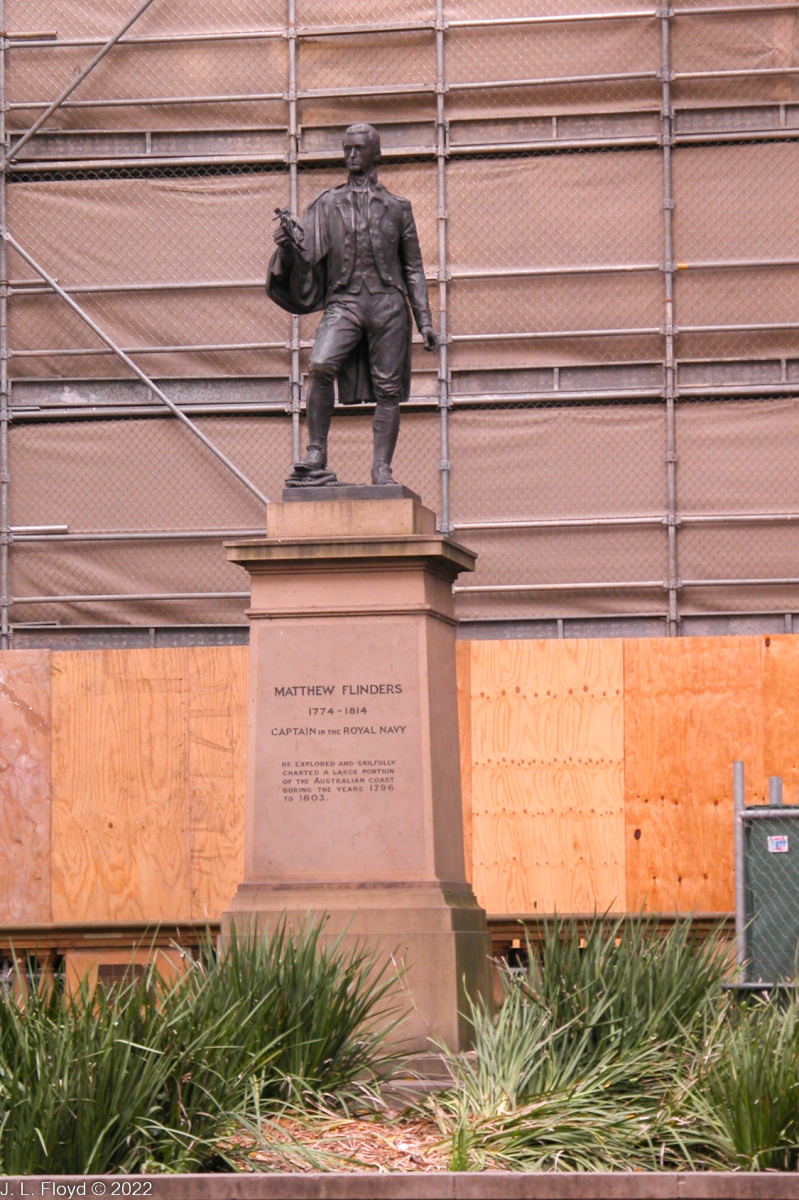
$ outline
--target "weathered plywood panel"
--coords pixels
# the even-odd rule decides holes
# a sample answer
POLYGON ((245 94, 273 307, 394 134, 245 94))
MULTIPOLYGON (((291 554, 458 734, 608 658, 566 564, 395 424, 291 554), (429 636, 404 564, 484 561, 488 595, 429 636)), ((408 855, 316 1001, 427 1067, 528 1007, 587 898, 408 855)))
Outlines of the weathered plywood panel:
MULTIPOLYGON (((775 775, 782 776, 784 803, 794 805, 799 799, 799 635, 785 635, 762 638, 764 769, 765 776, 775 775)), ((754 803, 747 778, 747 803, 754 803)))
POLYGON ((191 916, 188 774, 188 715, 187 650, 181 649, 53 653, 52 658, 52 912, 54 921, 184 920, 191 916))
POLYGON ((50 891, 50 652, 46 650, 20 650, 0 652, 0 924, 46 923, 51 920, 50 891))
POLYGON ((218 919, 225 910, 244 875, 245 775, 248 678, 248 648, 244 646, 198 648, 189 649, 189 742, 192 917, 218 919))
POLYGON ((472 763, 471 740, 471 642, 459 639, 456 643, 456 658, 457 690, 462 802, 465 870, 467 880, 472 883, 473 875, 472 812, 472 763))
POLYGON ((623 908, 625 885, 624 844, 623 679, 622 643, 614 640, 552 641, 472 642, 472 758, 474 881, 478 899, 491 912, 571 912, 623 908))
POLYGON ((703 638, 632 640, 625 642, 625 744, 627 907, 667 911, 727 911, 734 908, 734 851, 732 765, 737 758, 745 762, 748 803, 762 802, 764 785, 762 671, 762 637, 711 637, 703 638))

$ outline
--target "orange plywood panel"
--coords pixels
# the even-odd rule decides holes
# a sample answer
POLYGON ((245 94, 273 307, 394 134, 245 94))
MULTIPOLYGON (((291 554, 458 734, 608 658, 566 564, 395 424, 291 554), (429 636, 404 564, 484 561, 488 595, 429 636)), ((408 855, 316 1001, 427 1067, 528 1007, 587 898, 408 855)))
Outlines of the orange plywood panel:
POLYGON ((472 642, 472 759, 474 879, 477 896, 489 912, 580 912, 624 907, 625 877, 624 852, 623 661, 621 641, 612 640, 544 641, 472 642))
POLYGON ((162 649, 57 653, 52 654, 52 916, 56 922, 147 920, 177 921, 191 917, 188 770, 188 713, 187 650, 162 649))
POLYGON ((456 660, 457 688, 462 800, 464 853, 466 878, 471 883, 473 876, 472 831, 472 764, 471 741, 471 642, 459 639, 456 643, 456 660))
POLYGON ((189 742, 192 917, 218 919, 228 906, 244 874, 244 849, 248 672, 248 648, 244 646, 189 648, 189 742))
POLYGON ((51 803, 50 772, 50 652, 46 650, 16 650, 0 652, 0 924, 46 923, 51 920, 50 895, 50 835, 51 803))
POLYGON ((764 790, 762 637, 710 637, 625 641, 625 752, 627 907, 659 911, 728 911, 734 908, 732 764, 737 758, 745 761, 748 803, 762 802, 764 790))
MULTIPOLYGON (((799 635, 782 635, 762 638, 764 733, 764 772, 766 776, 775 775, 782 777, 784 804, 796 804, 799 800, 799 635)), ((749 781, 747 780, 747 803, 754 803, 750 795, 749 781)))

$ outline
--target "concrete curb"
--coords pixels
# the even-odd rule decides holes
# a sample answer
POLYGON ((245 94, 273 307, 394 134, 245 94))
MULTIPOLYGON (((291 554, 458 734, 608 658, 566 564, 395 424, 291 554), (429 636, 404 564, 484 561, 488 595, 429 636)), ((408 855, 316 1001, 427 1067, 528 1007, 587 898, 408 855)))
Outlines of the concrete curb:
POLYGON ((43 1200, 78 1197, 148 1197, 152 1200, 799 1200, 799 1173, 673 1173, 523 1174, 503 1172, 426 1174, 326 1173, 98 1176, 0 1176, 0 1200, 10 1197, 43 1200))

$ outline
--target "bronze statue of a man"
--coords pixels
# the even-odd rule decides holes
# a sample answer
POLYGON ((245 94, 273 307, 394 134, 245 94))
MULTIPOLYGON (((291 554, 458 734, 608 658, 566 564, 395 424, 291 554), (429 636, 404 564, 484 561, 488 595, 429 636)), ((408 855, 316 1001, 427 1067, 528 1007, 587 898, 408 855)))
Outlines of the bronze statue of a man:
POLYGON ((269 264, 266 287, 271 300, 294 315, 324 310, 310 358, 306 412, 309 443, 304 458, 296 464, 287 486, 336 485, 336 475, 327 469, 327 440, 334 404, 334 380, 338 378, 339 399, 344 403, 375 402, 372 484, 393 485, 391 462, 399 431, 400 403, 409 398, 411 373, 411 308, 428 352, 437 349, 419 243, 410 202, 388 192, 378 180, 375 167, 380 157, 380 136, 371 125, 360 123, 347 128, 342 142, 349 179, 343 184, 321 193, 307 208, 300 222, 293 222, 285 211, 279 212, 280 225, 274 236, 278 247, 269 264))

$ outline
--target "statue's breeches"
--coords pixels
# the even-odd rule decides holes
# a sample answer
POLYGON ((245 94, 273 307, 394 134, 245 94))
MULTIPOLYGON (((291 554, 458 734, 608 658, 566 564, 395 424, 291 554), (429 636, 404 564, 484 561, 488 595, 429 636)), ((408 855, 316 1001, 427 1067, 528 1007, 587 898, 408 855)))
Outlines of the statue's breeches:
POLYGON ((311 384, 324 388, 337 376, 344 362, 365 336, 367 340, 371 380, 376 403, 399 403, 410 333, 410 314, 406 298, 399 290, 371 293, 364 286, 359 293, 334 296, 328 304, 317 331, 309 366, 311 384))

